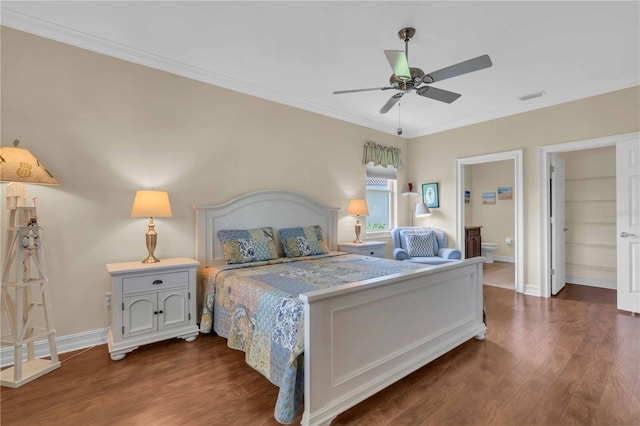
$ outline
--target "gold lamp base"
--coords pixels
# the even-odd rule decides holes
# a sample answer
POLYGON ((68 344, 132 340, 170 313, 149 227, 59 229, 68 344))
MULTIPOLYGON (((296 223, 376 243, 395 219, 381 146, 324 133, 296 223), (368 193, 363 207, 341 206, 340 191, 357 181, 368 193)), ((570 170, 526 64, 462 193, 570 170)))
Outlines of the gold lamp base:
POLYGON ((154 224, 152 216, 150 219, 149 228, 148 232, 145 234, 146 238, 146 245, 149 255, 141 262, 147 264, 160 262, 160 259, 154 256, 154 252, 157 244, 157 234, 154 229, 155 225, 154 224))
POLYGON ((358 244, 362 243, 361 239, 360 241, 361 229, 361 225, 358 219, 355 226, 355 229, 356 239, 352 242, 358 244))

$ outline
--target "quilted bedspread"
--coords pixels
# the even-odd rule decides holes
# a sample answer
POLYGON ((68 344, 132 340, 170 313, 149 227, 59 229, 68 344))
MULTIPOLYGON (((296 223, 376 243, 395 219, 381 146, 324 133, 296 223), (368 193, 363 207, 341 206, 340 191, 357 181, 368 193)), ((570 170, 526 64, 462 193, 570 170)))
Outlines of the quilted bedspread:
POLYGON ((200 332, 209 333, 213 330, 219 335, 228 339, 228 347, 245 351, 245 359, 248 364, 266 377, 280 389, 274 415, 278 422, 288 424, 293 422, 300 413, 303 401, 303 377, 304 323, 304 306, 297 296, 302 293, 347 283, 425 268, 419 264, 335 252, 327 255, 303 257, 293 259, 285 258, 248 264, 221 265, 207 268, 203 311, 200 324, 200 332))

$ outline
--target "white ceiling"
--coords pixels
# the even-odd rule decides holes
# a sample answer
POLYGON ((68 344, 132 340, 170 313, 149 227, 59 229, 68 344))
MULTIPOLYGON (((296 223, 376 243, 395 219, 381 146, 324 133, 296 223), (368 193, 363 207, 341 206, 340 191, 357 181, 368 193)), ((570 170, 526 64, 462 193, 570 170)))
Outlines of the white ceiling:
POLYGON ((595 95, 640 84, 640 1, 502 2, 409 2, 387 1, 359 2, 272 2, 268 1, 128 2, 21 2, 1 1, 3 25, 212 84, 394 134, 400 121, 404 137, 411 138, 595 95), (437 87, 463 94, 455 103, 447 104, 409 93, 402 97, 400 115, 397 106, 384 116, 377 112, 395 91, 380 91, 335 95, 332 91, 386 86, 392 71, 382 50, 402 50, 405 46, 396 33, 406 26, 416 27, 416 34, 409 46, 409 64, 428 72, 484 54, 490 54, 493 67, 433 84, 437 87), (546 95, 524 102, 517 98, 540 90, 546 95))

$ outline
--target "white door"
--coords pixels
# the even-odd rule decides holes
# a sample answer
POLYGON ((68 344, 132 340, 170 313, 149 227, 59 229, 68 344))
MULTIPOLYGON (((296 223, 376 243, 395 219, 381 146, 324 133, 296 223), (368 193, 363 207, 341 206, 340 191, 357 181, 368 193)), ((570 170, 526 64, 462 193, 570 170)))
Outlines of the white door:
POLYGON ((640 313, 640 139, 616 143, 616 201, 617 219, 617 305, 618 309, 636 313, 640 313))
POLYGON ((551 154, 551 182, 550 186, 551 198, 550 202, 551 206, 551 216, 550 220, 551 228, 551 287, 552 295, 555 295, 564 288, 566 279, 565 268, 565 233, 567 229, 565 222, 565 181, 564 160, 556 154, 551 154))

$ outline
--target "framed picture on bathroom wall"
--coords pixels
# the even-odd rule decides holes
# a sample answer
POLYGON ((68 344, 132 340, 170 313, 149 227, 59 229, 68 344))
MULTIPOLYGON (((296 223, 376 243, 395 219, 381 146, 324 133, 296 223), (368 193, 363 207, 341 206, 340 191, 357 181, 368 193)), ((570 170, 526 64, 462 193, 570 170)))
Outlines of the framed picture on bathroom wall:
POLYGON ((485 205, 495 205, 496 203, 496 193, 494 192, 483 192, 482 195, 482 204, 485 205))
POLYGON ((498 200, 509 200, 513 199, 513 191, 511 186, 507 187, 503 187, 498 187, 498 200))
POLYGON ((432 183, 423 184, 422 187, 423 202, 430 208, 439 208, 439 199, 438 182, 432 183))

